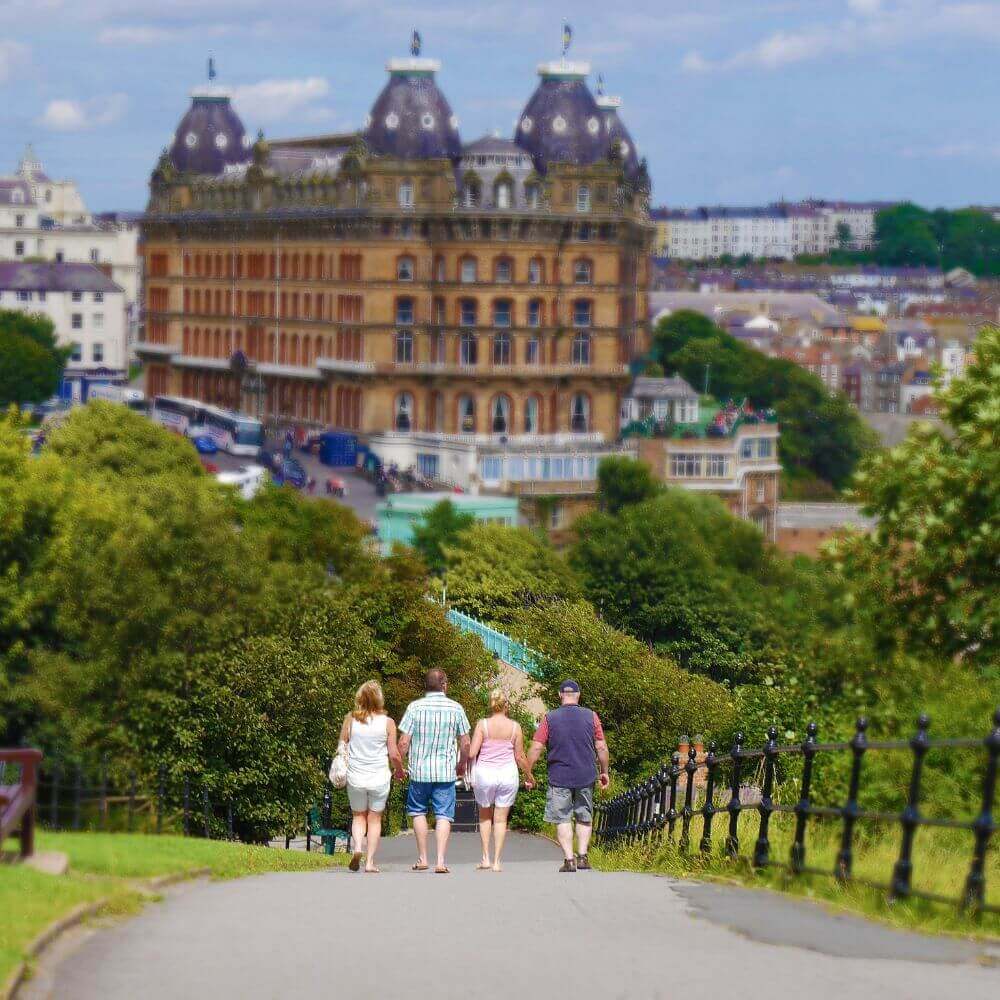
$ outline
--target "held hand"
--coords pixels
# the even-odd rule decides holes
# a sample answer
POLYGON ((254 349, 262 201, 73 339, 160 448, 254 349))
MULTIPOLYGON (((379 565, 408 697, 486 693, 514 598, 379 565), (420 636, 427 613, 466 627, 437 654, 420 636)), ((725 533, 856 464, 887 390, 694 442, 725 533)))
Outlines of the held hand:
POLYGON ((609 773, 601 773, 599 776, 599 783, 602 790, 606 790, 610 785, 611 781, 609 773))
POLYGON ((531 790, 535 788, 537 784, 533 776, 528 774, 524 779, 524 785, 527 790, 531 790))

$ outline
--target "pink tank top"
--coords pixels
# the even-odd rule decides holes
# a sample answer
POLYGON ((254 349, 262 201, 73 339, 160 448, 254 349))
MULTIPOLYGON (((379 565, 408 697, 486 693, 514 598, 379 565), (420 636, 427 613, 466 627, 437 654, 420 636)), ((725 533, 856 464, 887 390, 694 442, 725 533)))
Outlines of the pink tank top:
POLYGON ((515 723, 510 737, 505 739, 496 739, 489 736, 489 720, 484 720, 483 724, 485 736, 477 760, 477 766, 484 767, 498 768, 516 764, 514 750, 514 740, 517 728, 515 723))

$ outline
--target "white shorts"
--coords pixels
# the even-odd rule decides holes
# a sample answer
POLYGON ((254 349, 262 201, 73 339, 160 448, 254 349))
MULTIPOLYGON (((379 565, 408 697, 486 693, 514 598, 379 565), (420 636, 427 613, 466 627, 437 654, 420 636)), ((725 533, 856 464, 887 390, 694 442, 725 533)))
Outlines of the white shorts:
POLYGON ((356 787, 348 783, 347 790, 350 806, 353 812, 372 812, 381 813, 385 810, 390 790, 390 780, 383 785, 373 789, 356 787))
POLYGON ((495 768, 476 765, 472 785, 477 804, 483 808, 495 806, 509 808, 513 805, 517 795, 519 783, 519 775, 516 766, 495 768))

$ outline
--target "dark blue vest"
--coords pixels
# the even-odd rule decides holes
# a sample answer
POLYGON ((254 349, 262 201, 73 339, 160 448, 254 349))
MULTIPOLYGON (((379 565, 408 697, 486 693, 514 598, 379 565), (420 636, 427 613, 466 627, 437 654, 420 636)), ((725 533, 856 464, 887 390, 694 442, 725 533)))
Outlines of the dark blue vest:
POLYGON ((569 788, 583 788, 593 786, 597 776, 594 730, 595 726, 594 712, 578 705, 564 705, 547 713, 548 731, 547 756, 548 781, 551 786, 569 788))

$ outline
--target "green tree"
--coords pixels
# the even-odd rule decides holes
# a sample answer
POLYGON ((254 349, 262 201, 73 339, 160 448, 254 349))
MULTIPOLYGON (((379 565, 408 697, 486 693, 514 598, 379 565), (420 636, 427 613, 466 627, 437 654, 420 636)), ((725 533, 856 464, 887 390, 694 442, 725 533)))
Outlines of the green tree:
POLYGON ((524 608, 516 617, 515 629, 541 657, 542 680, 554 704, 558 683, 569 675, 581 683, 584 704, 596 710, 605 727, 614 771, 629 780, 660 764, 675 749, 680 736, 699 734, 725 742, 730 738, 735 726, 731 697, 722 686, 684 671, 669 659, 654 655, 645 645, 601 620, 592 606, 582 601, 558 601, 545 606, 524 608))
POLYGON ((941 264, 941 249, 931 213, 911 202, 905 202, 877 212, 875 223, 875 256, 878 263, 883 265, 913 267, 922 265, 937 266, 941 264))
POLYGON ((831 547, 831 558, 849 586, 852 605, 883 648, 928 649, 946 657, 958 656, 993 671, 1000 660, 1000 593, 997 570, 1000 541, 1000 327, 983 329, 976 344, 976 359, 964 377, 939 394, 943 428, 919 422, 901 445, 870 458, 855 477, 854 495, 866 513, 879 519, 871 535, 854 535, 831 547))
POLYGON ((616 514, 625 507, 639 503, 658 495, 662 488, 661 484, 655 479, 649 464, 622 456, 612 456, 601 460, 598 469, 598 501, 602 509, 612 514, 616 514))
POLYGON ((446 567, 445 548, 454 545, 460 533, 472 527, 476 518, 470 513, 461 511, 447 498, 436 504, 425 513, 421 521, 414 525, 412 533, 412 546, 421 556, 431 572, 440 575, 446 567))
POLYGON ((25 404, 42 402, 55 394, 58 390, 68 351, 57 346, 53 324, 47 317, 0 309, 0 409, 11 403, 25 404))
POLYGON ((835 228, 835 241, 839 250, 844 251, 848 251, 852 248, 853 234, 848 223, 844 221, 839 221, 835 228))
POLYGON ((938 219, 942 249, 942 264, 945 269, 963 267, 980 277, 1000 277, 1000 224, 989 212, 973 209, 964 209, 958 211, 941 213, 938 219))
POLYGON ((502 626, 512 621, 516 612, 528 605, 543 604, 562 598, 573 599, 579 595, 579 584, 573 572, 561 555, 554 550, 544 535, 527 529, 487 524, 478 524, 459 535, 456 544, 445 549, 447 564, 444 578, 449 602, 470 615, 502 626))

